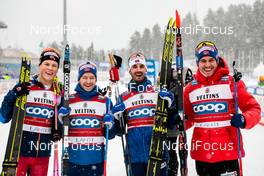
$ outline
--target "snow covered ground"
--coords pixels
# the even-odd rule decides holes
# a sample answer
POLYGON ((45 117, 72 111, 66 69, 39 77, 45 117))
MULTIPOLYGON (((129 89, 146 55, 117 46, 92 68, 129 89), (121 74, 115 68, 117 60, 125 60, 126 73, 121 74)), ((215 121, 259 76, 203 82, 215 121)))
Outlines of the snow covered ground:
MULTIPOLYGON (((244 176, 263 176, 264 172, 264 166, 262 162, 264 161, 264 151, 263 153, 264 139, 263 135, 264 133, 264 126, 258 125, 251 130, 242 130, 243 137, 246 154, 246 156, 243 160, 243 166, 244 176)), ((109 141, 108 164, 108 176, 125 176, 125 170, 122 149, 121 144, 121 140, 118 136, 114 139, 109 141)), ((1 124, 0 127, 0 163, 2 163, 4 156, 6 145, 7 140, 9 131, 10 123, 6 124, 1 124)), ((191 176, 196 176, 194 161, 188 156, 188 160, 189 174, 191 176)), ((190 141, 192 133, 192 129, 187 131, 188 139, 188 144, 190 147, 190 141)), ((53 159, 52 157, 50 160, 50 166, 49 175, 52 175, 53 159)), ((99 82, 100 86, 104 87, 109 83, 103 82, 99 82)), ((0 103, 3 99, 4 95, 3 92, 0 96, 0 103)), ((121 92, 125 89, 123 84, 119 92, 121 92)), ((71 88, 71 92, 74 88, 74 82, 71 88)))

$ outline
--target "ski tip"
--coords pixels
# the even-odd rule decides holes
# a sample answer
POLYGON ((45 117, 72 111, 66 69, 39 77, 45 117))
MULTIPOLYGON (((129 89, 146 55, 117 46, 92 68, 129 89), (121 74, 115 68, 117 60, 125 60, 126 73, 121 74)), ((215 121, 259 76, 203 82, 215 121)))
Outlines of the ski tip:
POLYGON ((65 49, 65 51, 70 50, 69 44, 66 44, 65 49))
POLYGON ((26 52, 22 52, 21 55, 21 57, 27 57, 27 53, 26 52))
POLYGON ((111 51, 108 55, 109 60, 111 68, 112 67, 115 65, 114 62, 113 53, 111 51))
POLYGON ((28 61, 30 61, 30 57, 29 56, 26 52, 22 52, 21 55, 21 59, 23 60, 24 59, 28 61))
POLYGON ((233 68, 235 65, 235 61, 234 59, 232 66, 233 64, 233 68))
POLYGON ((176 27, 179 28, 180 28, 181 24, 180 16, 178 12, 178 10, 176 10, 176 27))
POLYGON ((168 25, 168 27, 172 27, 173 25, 173 17, 170 17, 168 25))
POLYGON ((69 61, 70 57, 70 49, 69 44, 66 44, 65 48, 64 59, 69 61))

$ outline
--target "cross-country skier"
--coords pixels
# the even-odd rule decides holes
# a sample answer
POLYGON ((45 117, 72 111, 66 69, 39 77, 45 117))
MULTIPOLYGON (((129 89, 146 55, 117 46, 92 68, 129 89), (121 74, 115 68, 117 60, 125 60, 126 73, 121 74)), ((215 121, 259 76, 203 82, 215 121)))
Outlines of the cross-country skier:
POLYGON ((184 93, 184 103, 185 113, 188 117, 187 126, 194 125, 194 129, 192 138, 191 153, 191 157, 196 161, 196 171, 199 176, 218 176, 223 175, 236 176, 240 174, 239 162, 238 161, 239 157, 238 150, 240 150, 242 158, 245 154, 241 137, 240 148, 238 149, 238 133, 237 128, 242 129, 250 129, 256 125, 260 119, 260 106, 254 98, 246 90, 245 83, 241 80, 237 80, 236 90, 234 82, 236 78, 230 75, 229 74, 229 69, 226 62, 222 57, 218 56, 218 51, 214 43, 209 41, 203 41, 197 45, 196 49, 195 49, 196 61, 198 68, 193 81, 186 86, 184 93), (235 94, 237 93, 238 106, 242 112, 236 112, 235 94))
MULTIPOLYGON (((120 118, 120 114, 122 114, 121 117, 125 119, 126 125, 127 123, 128 133, 127 140, 128 144, 127 148, 130 161, 125 161, 131 163, 132 172, 133 176, 142 176, 146 175, 149 156, 149 153, 154 122, 155 111, 157 100, 157 93, 153 87, 151 83, 146 76, 147 70, 145 56, 141 53, 133 53, 129 58, 129 72, 132 78, 128 85, 128 91, 122 93, 120 97, 121 101, 113 107, 113 113, 116 119, 120 118)), ((167 100, 170 108, 174 106, 174 97, 172 92, 163 90, 159 94, 160 97, 167 100)), ((162 176, 167 175, 166 156, 164 156, 164 161, 162 165, 162 176)))
POLYGON ((100 94, 100 88, 96 85, 97 81, 97 70, 96 65, 91 62, 87 62, 87 63, 80 65, 78 75, 78 83, 75 89, 76 93, 71 95, 69 101, 69 108, 62 106, 59 111, 59 119, 69 115, 70 120, 69 133, 69 176, 73 176, 77 175, 80 176, 84 175, 89 176, 102 176, 104 169, 104 149, 105 129, 105 125, 109 125, 109 138, 111 139, 115 137, 114 122, 114 118, 111 113, 112 103, 110 99, 100 94))
POLYGON ((24 119, 22 140, 20 150, 20 155, 17 168, 17 176, 25 176, 28 171, 31 176, 46 176, 48 171, 49 160, 51 149, 52 140, 58 140, 59 138, 58 133, 53 133, 55 110, 56 106, 60 103, 61 97, 59 93, 62 86, 54 79, 56 76, 59 68, 60 58, 60 54, 54 48, 46 48, 41 52, 38 74, 34 76, 30 82, 16 84, 12 90, 10 90, 4 98, 0 111, 2 115, 1 122, 6 123, 10 121, 12 117, 13 108, 17 97, 22 95, 27 94, 26 111, 24 119))

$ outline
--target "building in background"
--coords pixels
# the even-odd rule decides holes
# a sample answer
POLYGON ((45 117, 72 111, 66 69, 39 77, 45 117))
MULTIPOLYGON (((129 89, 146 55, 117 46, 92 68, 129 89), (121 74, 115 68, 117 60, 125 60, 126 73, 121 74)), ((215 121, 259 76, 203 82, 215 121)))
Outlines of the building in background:
MULTIPOLYGON (((7 48, 5 49, 1 49, 0 54, 0 78, 4 79, 5 78, 10 77, 7 79, 16 79, 19 77, 19 73, 21 64, 21 53, 26 51, 12 48, 7 48)), ((34 74, 36 73, 38 64, 38 56, 35 54, 30 52, 26 52, 31 58, 32 67, 31 70, 32 70, 31 73, 34 74)))

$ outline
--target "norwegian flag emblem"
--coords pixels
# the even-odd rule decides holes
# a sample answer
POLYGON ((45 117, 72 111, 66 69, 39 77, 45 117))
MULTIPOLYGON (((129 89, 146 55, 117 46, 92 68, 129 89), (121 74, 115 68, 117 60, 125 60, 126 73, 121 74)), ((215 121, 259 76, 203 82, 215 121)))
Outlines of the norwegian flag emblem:
POLYGON ((203 51, 204 56, 205 55, 208 55, 210 53, 208 52, 210 51, 207 50, 203 51))
POLYGON ((90 70, 91 69, 87 67, 86 69, 85 67, 85 72, 89 72, 90 70))
POLYGON ((134 63, 139 63, 141 61, 138 59, 134 61, 136 62, 134 63))

